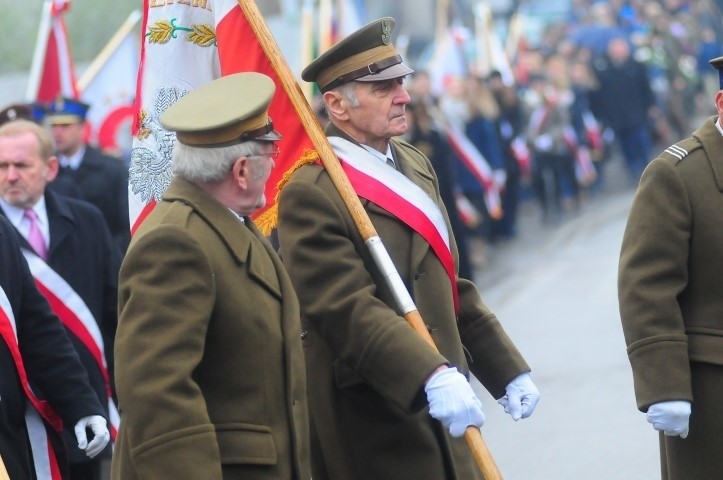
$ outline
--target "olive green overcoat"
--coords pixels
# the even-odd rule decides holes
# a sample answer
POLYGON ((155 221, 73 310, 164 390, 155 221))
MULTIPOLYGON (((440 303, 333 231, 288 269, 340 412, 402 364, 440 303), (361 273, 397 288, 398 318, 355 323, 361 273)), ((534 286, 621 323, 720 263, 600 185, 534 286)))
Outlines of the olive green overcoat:
POLYGON ((288 479, 309 480, 309 434, 298 300, 277 254, 252 223, 246 226, 230 211, 198 186, 177 177, 133 238, 120 272, 119 304, 120 314, 115 346, 116 360, 116 382, 122 419, 112 467, 113 480, 205 479, 288 479))
MULTIPOLYGON (((278 232, 282 257, 301 302, 312 434, 312 473, 314 480, 401 480, 481 479, 464 438, 453 439, 429 416, 423 384, 435 368, 446 362, 467 374, 471 371, 496 398, 503 396, 508 382, 529 368, 493 314, 483 303, 473 282, 458 278, 460 310, 456 318, 450 279, 428 243, 408 226, 372 202, 361 200, 441 353, 434 352, 395 310, 394 300, 326 170, 319 165, 307 165, 297 170, 283 189, 279 201, 278 232)), ((411 145, 393 139, 391 148, 402 173, 426 192, 439 206, 451 231, 439 193, 438 182, 428 159, 411 145)), ((333 126, 327 129, 327 135, 347 137, 333 126)), ((456 261, 457 247, 451 238, 451 250, 456 261)), ((500 408, 496 405, 485 405, 485 409, 500 408)))
POLYGON ((720 383, 723 363, 723 218, 723 137, 715 125, 716 117, 711 117, 690 137, 669 147, 649 164, 643 174, 632 205, 622 243, 618 281, 619 306, 629 358, 632 368, 637 406, 643 413, 652 404, 664 401, 685 400, 692 402, 690 433, 686 440, 675 437, 661 437, 671 466, 665 468, 670 479, 695 479, 723 478, 723 458, 719 453, 719 443, 723 430, 719 407, 723 398, 695 398, 694 392, 708 391, 705 395, 721 396, 722 389, 708 382, 720 383), (712 464, 718 465, 713 473, 705 470, 712 464), (712 412, 706 404, 715 406, 712 412))

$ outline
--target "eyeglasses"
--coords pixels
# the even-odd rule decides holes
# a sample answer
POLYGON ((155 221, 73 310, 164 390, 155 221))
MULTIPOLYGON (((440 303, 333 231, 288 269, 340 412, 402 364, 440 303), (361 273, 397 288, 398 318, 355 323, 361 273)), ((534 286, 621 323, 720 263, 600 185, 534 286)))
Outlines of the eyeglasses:
POLYGON ((280 149, 278 149, 268 152, 263 152, 255 154, 249 156, 256 157, 267 157, 275 161, 279 157, 280 153, 280 149))

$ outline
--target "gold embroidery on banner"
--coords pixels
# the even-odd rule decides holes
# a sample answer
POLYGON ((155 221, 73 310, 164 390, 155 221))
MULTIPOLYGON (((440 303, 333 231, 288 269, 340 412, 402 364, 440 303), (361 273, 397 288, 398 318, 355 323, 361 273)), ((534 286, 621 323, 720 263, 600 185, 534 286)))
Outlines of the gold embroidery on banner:
POLYGON ((149 43, 164 44, 177 37, 177 31, 188 32, 187 41, 199 46, 206 47, 216 45, 216 37, 214 25, 206 24, 194 24, 189 27, 178 26, 175 24, 176 18, 169 20, 158 20, 153 24, 149 26, 147 35, 149 43))
POLYGON ((167 43, 170 39, 174 32, 173 26, 171 22, 162 20, 158 20, 154 24, 149 26, 149 31, 147 34, 150 43, 167 43))
POLYGON ((193 26, 193 32, 189 34, 188 41, 203 47, 214 45, 216 41, 216 35, 213 26, 206 24, 197 24, 193 26))
MULTIPOLYGON (((192 7, 196 7, 205 9, 212 10, 209 0, 175 0, 175 3, 182 5, 186 5, 192 7)), ((149 8, 155 8, 162 7, 174 4, 174 0, 149 0, 149 8)))
POLYGON ((150 136, 151 130, 145 125, 147 124, 146 120, 148 117, 148 113, 142 109, 139 113, 139 120, 138 124, 140 125, 137 137, 140 140, 144 140, 150 136))

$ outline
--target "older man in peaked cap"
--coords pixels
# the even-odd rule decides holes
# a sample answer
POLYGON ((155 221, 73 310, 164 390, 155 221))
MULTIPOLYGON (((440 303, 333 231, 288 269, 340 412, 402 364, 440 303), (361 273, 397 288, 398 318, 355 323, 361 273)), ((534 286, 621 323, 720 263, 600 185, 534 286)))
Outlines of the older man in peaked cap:
MULTIPOLYGON (((719 280, 723 266, 723 87, 723 74, 715 98, 718 115, 708 118, 691 136, 669 147, 650 163, 644 171, 629 214, 621 251, 618 281, 620 312, 633 374, 637 405, 660 435, 662 478, 668 480, 711 480, 723 478, 723 458, 720 454, 720 443, 723 438, 723 416, 719 413, 723 402, 723 283, 719 280)), ((723 57, 717 57, 709 63, 721 73, 723 57)))
POLYGON ((391 42, 394 20, 384 17, 361 28, 320 56, 302 72, 303 79, 318 84, 331 122, 325 131, 353 186, 414 300, 440 352, 435 352, 404 320, 379 268, 375 264, 344 203, 323 166, 311 164, 298 168, 280 194, 278 231, 281 254, 300 299, 307 366, 312 437, 312 472, 314 480, 478 479, 482 477, 462 436, 467 427, 480 427, 484 421, 483 410, 467 379, 472 372, 516 420, 531 415, 539 396, 526 363, 492 312, 484 305, 473 282, 456 276, 457 250, 435 174, 427 157, 410 145, 396 138, 407 130, 404 110, 410 99, 402 83, 411 72, 391 42))
POLYGON ((122 421, 111 473, 113 479, 287 479, 310 480, 305 378, 297 298, 278 256, 247 216, 265 204, 264 187, 278 154, 276 143, 280 138, 266 113, 275 89, 272 79, 257 73, 241 73, 216 79, 183 97, 163 114, 161 123, 178 136, 173 155, 174 178, 161 200, 134 235, 121 268, 119 294, 119 326, 116 339, 116 381, 122 421))

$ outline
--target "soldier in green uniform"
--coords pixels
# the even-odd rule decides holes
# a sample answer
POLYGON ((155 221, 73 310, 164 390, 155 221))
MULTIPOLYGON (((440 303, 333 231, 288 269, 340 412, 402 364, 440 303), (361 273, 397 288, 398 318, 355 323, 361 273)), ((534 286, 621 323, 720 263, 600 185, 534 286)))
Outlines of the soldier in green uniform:
POLYGON ((297 169, 280 194, 278 233, 282 256, 301 302, 312 433, 312 473, 314 480, 439 480, 448 479, 471 480, 483 478, 462 435, 468 426, 479 427, 484 423, 484 413, 467 379, 473 373, 516 420, 530 416, 540 396, 529 374, 530 369, 494 315, 483 303, 473 282, 457 277, 457 250, 432 164, 418 149, 396 138, 406 132, 405 106, 410 100, 402 81, 411 72, 391 42, 394 19, 382 18, 362 27, 305 67, 302 78, 318 84, 330 121, 325 131, 354 188, 439 349, 438 354, 405 321, 384 278, 324 167, 311 163, 297 169))
POLYGON ((269 77, 256 73, 241 73, 217 79, 191 92, 169 108, 160 119, 165 128, 177 134, 173 163, 175 177, 159 202, 134 235, 121 269, 119 284, 119 322, 115 345, 117 390, 122 419, 112 467, 112 479, 310 480, 308 429, 304 364, 300 333, 299 304, 290 281, 277 254, 247 216, 265 204, 264 188, 277 154, 276 141, 280 139, 266 113, 276 87, 269 77))
MULTIPOLYGON (((723 395, 723 249, 723 80, 715 98, 718 115, 707 119, 691 136, 669 147, 648 165, 642 176, 628 219, 621 251, 618 280, 620 313, 633 374, 637 405, 660 435, 662 478, 666 480, 715 480, 723 478, 723 458, 720 454, 720 442, 723 437, 723 418, 720 414, 723 395)), ((719 71, 723 65, 723 56, 709 62, 719 71)))

